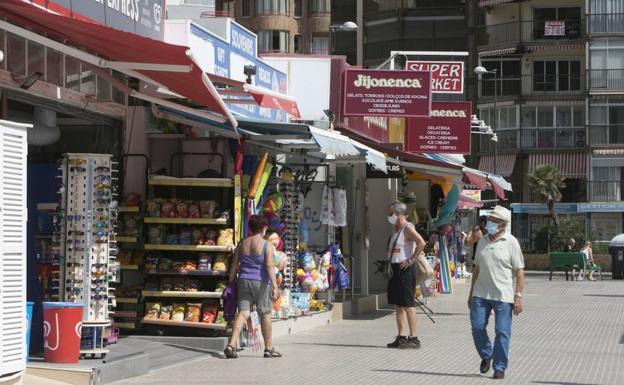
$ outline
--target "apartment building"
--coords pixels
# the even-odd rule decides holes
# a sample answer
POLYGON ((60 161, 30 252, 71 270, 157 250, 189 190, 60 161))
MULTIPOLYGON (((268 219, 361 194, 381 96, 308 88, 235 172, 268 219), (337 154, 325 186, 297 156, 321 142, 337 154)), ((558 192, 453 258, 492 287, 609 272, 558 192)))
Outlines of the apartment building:
POLYGON ((484 23, 478 30, 478 54, 481 65, 494 73, 483 74, 479 82, 478 110, 481 118, 490 123, 498 132, 498 144, 481 138, 479 169, 500 174, 510 179, 514 187, 511 200, 516 219, 525 225, 515 227, 523 230, 519 237, 527 248, 533 245, 535 230, 543 225, 547 219, 545 205, 535 204, 539 200, 526 184, 526 175, 542 164, 554 164, 566 179, 562 202, 556 206, 559 212, 572 215, 584 222, 596 240, 607 240, 622 231, 624 205, 621 198, 621 173, 624 166, 624 110, 624 39, 618 38, 624 30, 624 0, 566 0, 556 1, 540 0, 522 1, 489 0, 478 2, 485 12, 484 23))
POLYGON ((216 14, 227 14, 241 24, 258 35, 258 53, 283 53, 327 55, 329 51, 330 11, 330 0, 216 0, 216 14))

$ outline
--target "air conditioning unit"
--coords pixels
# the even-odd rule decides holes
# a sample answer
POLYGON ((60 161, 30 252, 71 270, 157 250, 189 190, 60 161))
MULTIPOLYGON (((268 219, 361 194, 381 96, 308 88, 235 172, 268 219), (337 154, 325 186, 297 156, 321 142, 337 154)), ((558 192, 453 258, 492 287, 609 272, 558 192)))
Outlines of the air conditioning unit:
POLYGON ((586 134, 584 129, 580 129, 575 131, 575 147, 580 148, 586 147, 587 144, 586 139, 586 134))

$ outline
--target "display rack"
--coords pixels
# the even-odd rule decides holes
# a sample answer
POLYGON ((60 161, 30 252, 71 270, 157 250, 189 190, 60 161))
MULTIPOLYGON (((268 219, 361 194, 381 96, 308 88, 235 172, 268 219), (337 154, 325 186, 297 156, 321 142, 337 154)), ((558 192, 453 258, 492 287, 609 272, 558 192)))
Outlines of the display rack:
POLYGON ((44 301, 61 301, 60 285, 61 277, 61 264, 64 263, 60 244, 61 236, 61 221, 62 217, 58 203, 38 203, 37 208, 38 233, 35 235, 36 245, 36 259, 41 287, 43 291, 44 301))
POLYGON ((119 273, 110 269, 117 265, 109 262, 114 261, 117 250, 114 231, 112 224, 117 218, 115 184, 117 179, 111 154, 80 154, 72 153, 64 155, 59 164, 63 185, 61 189, 61 207, 64 217, 60 243, 65 257, 60 275, 64 277, 59 284, 65 301, 83 304, 83 330, 92 329, 86 348, 81 350, 82 355, 104 355, 107 351, 103 347, 104 328, 110 326, 109 313, 109 301, 115 301, 114 294, 110 292, 109 281, 119 273))

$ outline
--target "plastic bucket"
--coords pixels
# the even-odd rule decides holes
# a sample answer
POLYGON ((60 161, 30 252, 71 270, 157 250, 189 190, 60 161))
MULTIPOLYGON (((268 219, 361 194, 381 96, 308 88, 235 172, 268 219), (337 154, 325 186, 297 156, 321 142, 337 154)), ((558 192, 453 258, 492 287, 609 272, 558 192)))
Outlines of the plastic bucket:
POLYGON ((74 303, 62 302, 43 302, 43 309, 44 331, 44 361, 52 363, 78 363, 80 356, 80 346, 83 311, 83 305, 74 303))

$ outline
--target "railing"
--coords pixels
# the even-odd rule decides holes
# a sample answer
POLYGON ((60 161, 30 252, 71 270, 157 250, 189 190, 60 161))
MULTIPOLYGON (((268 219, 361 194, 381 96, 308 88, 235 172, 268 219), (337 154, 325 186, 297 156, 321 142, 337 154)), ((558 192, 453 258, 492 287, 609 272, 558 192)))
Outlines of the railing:
POLYGON ((513 77, 493 78, 492 77, 479 80, 479 97, 486 98, 494 97, 495 87, 496 86, 497 97, 509 96, 528 95, 555 95, 559 96, 572 95, 582 95, 585 91, 585 83, 584 76, 580 74, 570 74, 548 75, 540 74, 542 75, 525 75, 513 77))
POLYGON ((624 69, 593 69, 587 71, 590 82, 590 89, 595 91, 606 90, 624 90, 624 69))
POLYGON ((565 149, 582 148, 586 147, 585 134, 585 128, 535 128, 533 129, 521 128, 521 148, 526 149, 565 149))
POLYGON ((624 124, 604 124, 602 125, 590 124, 588 128, 590 141, 590 146, 620 146, 624 145, 624 124))
POLYGON ((208 10, 210 11, 205 11, 200 14, 201 19, 202 18, 216 18, 220 17, 233 18, 235 17, 235 14, 233 10, 208 10))
POLYGON ((622 192, 624 188, 624 181, 619 180, 617 181, 588 181, 589 191, 589 197, 591 202, 607 202, 622 201, 622 192))
POLYGON ((519 130, 517 129, 511 129, 507 130, 497 130, 498 142, 496 143, 494 142, 489 135, 479 135, 480 139, 480 146, 479 148, 480 152, 485 152, 490 153, 494 152, 495 146, 496 145, 498 150, 509 150, 518 148, 519 130))
POLYGON ((256 10, 256 16, 290 16, 290 12, 289 10, 269 9, 265 9, 263 10, 256 10))
POLYGON ((310 50, 310 54, 315 55, 328 55, 329 53, 329 49, 327 48, 314 48, 310 50))
POLYGON ((569 20, 547 21, 536 21, 514 22, 481 26, 477 28, 479 43, 480 46, 495 46, 520 43, 553 41, 582 39, 585 35, 584 30, 583 20, 577 19, 567 19, 569 20))
MULTIPOLYGON (((569 178, 564 181, 566 187, 561 190, 562 197, 560 203, 570 203, 587 202, 589 195, 587 190, 588 186, 586 179, 575 179, 569 178)), ((543 200, 543 197, 541 197, 533 191, 529 191, 529 201, 534 202, 539 202, 543 200)))
POLYGON ((588 14, 587 17, 588 28, 587 29, 589 34, 624 34, 624 13, 611 13, 607 14, 588 14))

